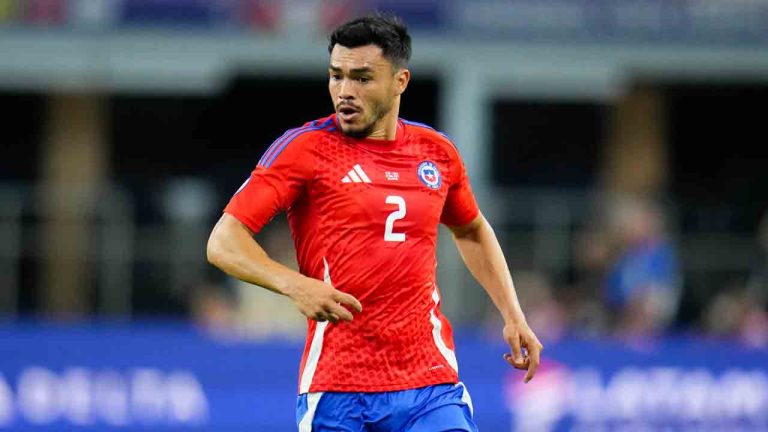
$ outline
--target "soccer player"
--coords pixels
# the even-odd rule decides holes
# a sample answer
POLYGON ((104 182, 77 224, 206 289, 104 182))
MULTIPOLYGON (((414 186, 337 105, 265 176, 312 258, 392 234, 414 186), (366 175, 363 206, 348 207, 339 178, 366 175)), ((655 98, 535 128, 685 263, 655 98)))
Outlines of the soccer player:
POLYGON ((491 297, 504 319, 503 337, 512 349, 503 358, 516 368, 526 370, 526 383, 536 374, 542 345, 526 322, 515 293, 512 279, 494 232, 478 209, 460 156, 451 140, 431 127, 398 118, 401 97, 409 82, 410 37, 404 24, 395 17, 372 16, 351 21, 337 28, 330 37, 329 90, 336 113, 288 131, 268 148, 245 183, 235 193, 212 232, 207 249, 209 261, 232 276, 289 297, 308 320, 308 332, 300 369, 297 421, 299 431, 475 431, 471 400, 464 385, 460 382, 450 324, 440 311, 440 295, 436 282, 436 247, 439 222, 449 227, 465 264, 491 297), (272 260, 252 237, 279 211, 286 211, 300 266, 298 273, 272 260))

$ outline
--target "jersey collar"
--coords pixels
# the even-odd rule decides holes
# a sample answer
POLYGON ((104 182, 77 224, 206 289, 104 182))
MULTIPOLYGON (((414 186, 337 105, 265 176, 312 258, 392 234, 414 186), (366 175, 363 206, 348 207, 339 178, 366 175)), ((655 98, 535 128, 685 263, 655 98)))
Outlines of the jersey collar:
POLYGON ((394 140, 389 140, 369 138, 365 138, 359 139, 346 136, 341 130, 336 114, 332 114, 331 117, 337 132, 352 142, 368 146, 382 148, 390 148, 395 146, 402 141, 405 135, 405 128, 406 126, 402 120, 398 117, 397 124, 396 135, 394 140))

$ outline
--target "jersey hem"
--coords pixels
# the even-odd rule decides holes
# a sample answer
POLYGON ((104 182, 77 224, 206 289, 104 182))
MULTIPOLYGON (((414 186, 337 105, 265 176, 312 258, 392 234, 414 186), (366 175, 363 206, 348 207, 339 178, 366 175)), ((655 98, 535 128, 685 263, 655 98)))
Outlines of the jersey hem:
POLYGON ((454 221, 448 221, 446 222, 442 221, 440 222, 449 227, 461 227, 467 225, 473 221, 480 215, 480 211, 478 206, 471 214, 472 216, 466 218, 466 221, 462 220, 454 221), (453 222, 458 222, 455 224, 451 223, 453 222))
POLYGON ((458 378, 447 380, 436 380, 432 382, 427 382, 415 385, 412 383, 404 383, 381 385, 349 384, 343 385, 331 385, 325 386, 321 385, 315 386, 310 386, 309 392, 301 393, 297 393, 300 395, 308 393, 325 392, 348 392, 363 393, 384 392, 410 390, 421 388, 434 385, 447 384, 456 384, 460 382, 458 378))

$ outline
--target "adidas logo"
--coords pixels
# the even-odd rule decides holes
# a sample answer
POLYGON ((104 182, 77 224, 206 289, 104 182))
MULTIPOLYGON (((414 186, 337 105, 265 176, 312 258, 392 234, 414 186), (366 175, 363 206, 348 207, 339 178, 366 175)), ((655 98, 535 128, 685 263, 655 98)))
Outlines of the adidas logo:
POLYGON ((362 169, 360 165, 356 164, 347 174, 341 181, 344 183, 348 183, 352 182, 357 183, 373 183, 370 179, 362 169))

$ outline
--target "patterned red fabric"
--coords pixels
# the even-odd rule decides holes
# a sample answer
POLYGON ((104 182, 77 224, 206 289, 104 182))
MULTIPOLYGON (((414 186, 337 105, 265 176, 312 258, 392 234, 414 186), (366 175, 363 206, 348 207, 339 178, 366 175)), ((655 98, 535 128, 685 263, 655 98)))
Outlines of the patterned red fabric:
POLYGON ((248 180, 233 197, 225 210, 257 233, 278 211, 287 211, 301 273, 322 280, 328 277, 335 287, 356 297, 363 304, 363 311, 351 322, 317 324, 309 319, 309 331, 302 361, 299 391, 348 391, 367 392, 400 390, 458 381, 450 324, 440 312, 435 270, 438 226, 440 222, 455 226, 465 225, 477 217, 479 211, 458 152, 447 137, 426 126, 399 120, 396 140, 353 139, 339 132, 334 115, 286 133, 267 150, 248 180))

